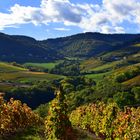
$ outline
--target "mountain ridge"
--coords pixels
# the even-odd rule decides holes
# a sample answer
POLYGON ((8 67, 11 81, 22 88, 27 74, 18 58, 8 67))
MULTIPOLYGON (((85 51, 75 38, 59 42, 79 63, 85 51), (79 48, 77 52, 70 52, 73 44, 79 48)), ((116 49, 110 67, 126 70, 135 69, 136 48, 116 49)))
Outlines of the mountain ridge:
MULTIPOLYGON (((15 61, 20 63, 29 62, 46 62, 60 59, 64 59, 66 57, 71 57, 86 58, 100 56, 100 54, 122 49, 129 47, 136 42, 139 43, 140 41, 140 34, 108 34, 96 33, 88 32, 86 33, 82 33, 65 37, 61 37, 53 39, 39 40, 34 39, 34 38, 22 35, 9 35, 2 33, 0 33, 0 60, 2 61, 6 61, 10 62, 15 61)), ((139 52, 139 48, 137 48, 138 50, 139 52)))

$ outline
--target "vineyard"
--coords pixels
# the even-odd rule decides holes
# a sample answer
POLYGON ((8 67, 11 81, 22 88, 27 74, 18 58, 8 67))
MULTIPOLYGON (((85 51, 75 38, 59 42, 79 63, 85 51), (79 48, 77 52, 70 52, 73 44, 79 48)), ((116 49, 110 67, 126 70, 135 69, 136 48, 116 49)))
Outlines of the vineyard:
POLYGON ((136 108, 131 107, 133 108, 126 107, 124 110, 125 111, 120 110, 118 106, 114 103, 111 103, 108 105, 105 104, 101 102, 97 104, 91 104, 82 106, 77 108, 76 110, 71 113, 70 119, 73 125, 82 129, 84 129, 94 133, 99 136, 105 139, 110 140, 114 139, 117 140, 136 140, 140 139, 140 107, 136 108))
POLYGON ((125 107, 124 110, 121 110, 116 103, 106 104, 102 102, 99 102, 95 104, 91 104, 85 105, 79 107, 70 114, 70 116, 68 115, 69 113, 67 110, 67 104, 65 101, 65 97, 62 91, 58 91, 56 94, 56 98, 50 103, 50 108, 48 114, 44 120, 40 118, 38 114, 34 113, 26 104, 22 104, 20 100, 14 100, 12 97, 9 102, 4 101, 3 97, 0 95, 0 137, 3 137, 9 135, 15 134, 28 128, 33 126, 42 127, 43 125, 44 129, 41 131, 44 133, 47 140, 74 140, 78 139, 73 128, 79 128, 76 130, 85 130, 92 133, 101 138, 108 140, 113 140, 111 139, 120 140, 138 140, 140 137, 140 107, 135 108, 131 107, 125 107))
POLYGON ((74 135, 72 126, 67 115, 67 105, 64 100, 65 100, 65 96, 60 92, 57 92, 56 97, 50 104, 50 109, 48 113, 48 115, 44 120, 37 114, 32 111, 26 104, 22 104, 21 101, 17 100, 15 100, 12 98, 7 102, 4 100, 2 96, 0 96, 0 140, 1 138, 5 138, 8 136, 16 135, 21 133, 21 131, 25 132, 30 128, 34 127, 39 128, 45 127, 45 129, 42 129, 41 132, 42 133, 41 137, 44 137, 44 133, 45 135, 45 139, 50 140, 58 139, 63 140, 67 140, 72 139, 70 140, 75 140, 75 136, 74 135))
POLYGON ((10 135, 19 132, 17 131, 21 131, 29 127, 34 125, 38 125, 42 123, 42 121, 39 116, 32 111, 26 104, 22 104, 21 101, 17 100, 15 100, 11 98, 9 102, 5 102, 2 96, 0 96, 0 136, 10 135))

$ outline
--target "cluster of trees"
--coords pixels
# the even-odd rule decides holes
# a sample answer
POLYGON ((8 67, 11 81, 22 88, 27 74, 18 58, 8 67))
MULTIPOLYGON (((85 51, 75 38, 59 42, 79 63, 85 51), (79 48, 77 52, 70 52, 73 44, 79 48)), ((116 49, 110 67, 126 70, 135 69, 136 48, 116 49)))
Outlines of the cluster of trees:
POLYGON ((121 107, 128 105, 132 105, 140 104, 140 103, 138 100, 139 96, 140 96, 138 92, 138 87, 134 87, 134 88, 130 90, 126 89, 119 83, 115 82, 112 80, 106 78, 103 80, 97 83, 92 79, 86 78, 87 77, 82 77, 78 76, 80 77, 68 77, 62 80, 61 79, 61 84, 63 87, 64 91, 66 94, 66 98, 68 102, 69 106, 68 105, 69 111, 70 111, 81 105, 89 103, 96 103, 97 101, 101 101, 105 102, 105 103, 114 101, 115 102, 121 107), (135 90, 135 94, 134 92, 135 90))
POLYGON ((73 76, 71 77, 67 77, 61 80, 57 80, 50 82, 50 83, 46 81, 46 82, 35 83, 35 85, 28 87, 24 88, 20 87, 16 87, 9 91, 5 93, 5 99, 8 100, 12 97, 28 104, 33 109, 37 108, 40 104, 44 104, 49 102, 56 97, 54 93, 55 89, 59 87, 61 85, 66 95, 66 98, 68 102, 69 106, 68 105, 69 110, 72 110, 81 105, 89 103, 94 102, 94 103, 99 100, 105 102, 105 103, 109 102, 114 101, 121 107, 128 105, 131 106, 135 106, 140 104, 140 87, 138 86, 130 88, 125 87, 120 83, 114 81, 106 77, 101 81, 97 83, 92 79, 81 76, 73 76))
POLYGON ((12 89, 5 93, 4 99, 9 100, 12 96, 15 99, 20 100, 25 103, 27 104, 33 109, 37 108, 40 104, 44 104, 50 101, 55 98, 54 91, 55 90, 52 85, 50 85, 45 82, 41 82, 36 85, 34 85, 30 87, 22 88, 24 87, 16 87, 12 89))
POLYGON ((113 97, 114 101, 117 103, 120 108, 123 108, 125 106, 134 106, 135 107, 140 106, 140 87, 138 86, 136 87, 134 87, 130 90, 132 91, 125 91, 116 93, 113 97))
POLYGON ((30 66, 25 65, 23 66, 14 62, 12 64, 15 66, 24 67, 30 70, 30 71, 37 72, 46 72, 54 74, 62 75, 67 76, 79 76, 81 74, 80 71, 80 64, 78 60, 66 60, 62 62, 54 67, 55 68, 50 69, 38 66, 34 66, 28 65, 30 66))
POLYGON ((74 60, 65 60, 65 61, 57 65, 52 69, 49 71, 50 73, 54 74, 58 74, 68 76, 79 76, 80 74, 80 66, 78 65, 80 65, 78 61, 74 60))
POLYGON ((100 100, 106 102, 109 100, 107 99, 112 99, 114 94, 116 94, 116 93, 124 91, 124 90, 123 86, 119 83, 113 81, 113 80, 106 77, 107 78, 105 78, 99 82, 97 84, 95 88, 95 92, 94 97, 95 95, 95 101, 98 100, 100 100))
POLYGON ((69 110, 72 110, 76 108, 76 107, 81 105, 92 101, 94 93, 94 88, 96 84, 96 82, 92 79, 87 78, 79 76, 77 77, 68 77, 60 81, 61 84, 66 95, 66 98, 68 102, 69 107, 68 105, 69 110))

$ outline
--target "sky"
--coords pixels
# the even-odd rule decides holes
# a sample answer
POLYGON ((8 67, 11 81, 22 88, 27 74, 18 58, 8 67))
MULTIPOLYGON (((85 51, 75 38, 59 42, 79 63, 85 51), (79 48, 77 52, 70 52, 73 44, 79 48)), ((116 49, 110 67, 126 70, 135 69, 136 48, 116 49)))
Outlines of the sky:
POLYGON ((79 33, 88 32, 112 33, 140 33, 140 0, 0 0, 0 32, 8 34, 25 35, 33 37, 39 40, 43 40, 43 39, 60 37, 67 36, 79 33))

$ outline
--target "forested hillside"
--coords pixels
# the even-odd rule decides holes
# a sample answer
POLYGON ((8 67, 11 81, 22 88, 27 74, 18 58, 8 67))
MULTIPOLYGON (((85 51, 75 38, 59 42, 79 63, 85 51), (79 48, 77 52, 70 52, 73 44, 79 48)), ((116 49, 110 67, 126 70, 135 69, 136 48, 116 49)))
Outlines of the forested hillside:
POLYGON ((130 51, 129 53, 133 53, 134 51, 139 50, 139 47, 133 46, 133 50, 130 46, 135 43, 140 41, 139 40, 140 36, 139 34, 109 34, 91 33, 87 33, 79 34, 71 36, 61 38, 42 40, 44 41, 38 41, 30 37, 14 35, 8 35, 1 33, 0 36, 0 60, 3 61, 8 61, 10 62, 14 61, 22 63, 25 62, 46 62, 54 60, 63 59, 66 57, 70 57, 87 58, 91 57, 100 56, 104 53, 115 51, 122 49, 124 50, 126 49, 130 51))

